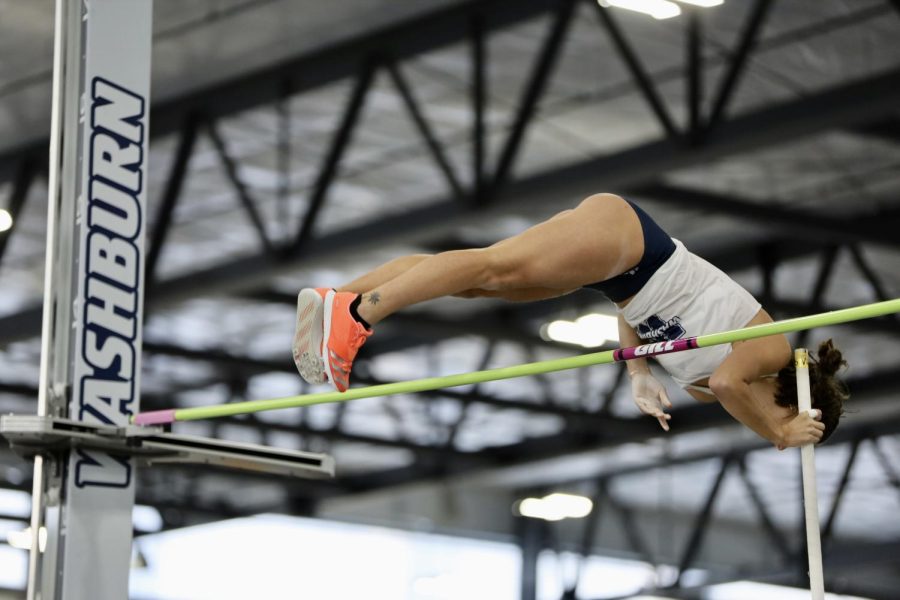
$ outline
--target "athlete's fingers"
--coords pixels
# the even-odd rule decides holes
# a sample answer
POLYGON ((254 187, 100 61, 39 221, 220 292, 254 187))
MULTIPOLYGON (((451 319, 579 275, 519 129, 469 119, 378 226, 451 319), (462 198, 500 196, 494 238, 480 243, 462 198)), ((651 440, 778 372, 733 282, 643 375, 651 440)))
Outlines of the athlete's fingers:
POLYGON ((658 418, 670 419, 671 417, 670 415, 664 412, 658 408, 654 408, 645 413, 651 416, 658 418))
POLYGON ((657 419, 661 426, 663 430, 668 432, 669 430, 669 426, 667 421, 668 416, 669 415, 665 415, 667 418, 659 417, 657 419))
POLYGON ((672 408, 672 405, 668 397, 666 390, 664 388, 660 390, 660 397, 664 405, 668 408, 672 408))
POLYGON ((813 419, 817 420, 821 420, 822 416, 822 414, 821 410, 817 409, 809 409, 809 414, 813 419))
POLYGON ((824 423, 818 421, 814 421, 816 422, 813 422, 813 427, 818 430, 824 433, 825 427, 824 423))

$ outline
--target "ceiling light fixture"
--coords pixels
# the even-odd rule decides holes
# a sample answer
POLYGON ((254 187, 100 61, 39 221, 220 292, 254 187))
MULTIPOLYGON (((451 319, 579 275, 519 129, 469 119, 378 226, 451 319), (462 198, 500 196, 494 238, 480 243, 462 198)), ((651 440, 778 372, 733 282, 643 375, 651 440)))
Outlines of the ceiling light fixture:
POLYGON ((681 10, 679 6, 668 0, 598 0, 599 4, 604 7, 615 7, 643 13, 649 15, 658 20, 666 19, 675 17, 681 14, 681 10))
POLYGON ((618 341, 618 321, 616 316, 593 313, 578 318, 574 321, 556 320, 544 326, 541 333, 545 339, 577 345, 587 348, 594 348, 602 346, 609 341, 618 341))
MULTIPOLYGON (((32 545, 32 531, 30 526, 23 530, 7 532, 7 543, 14 548, 26 550, 30 550, 32 545)), ((47 531, 45 527, 41 527, 38 531, 38 536, 39 552, 45 552, 47 541, 47 531)))
POLYGON ((4 232, 12 228, 13 221, 12 215, 8 211, 4 209, 0 209, 0 232, 4 232))
POLYGON ((707 8, 723 5, 724 0, 675 0, 683 4, 688 4, 700 7, 707 8))
POLYGON ((513 508, 517 515, 532 518, 537 518, 549 521, 557 521, 568 518, 585 518, 591 511, 594 503, 588 498, 583 496, 563 493, 553 493, 541 498, 524 498, 513 508))
POLYGON ((135 505, 132 512, 132 518, 133 526, 138 530, 144 532, 157 532, 162 530, 164 523, 161 515, 157 509, 153 507, 144 505, 135 505))

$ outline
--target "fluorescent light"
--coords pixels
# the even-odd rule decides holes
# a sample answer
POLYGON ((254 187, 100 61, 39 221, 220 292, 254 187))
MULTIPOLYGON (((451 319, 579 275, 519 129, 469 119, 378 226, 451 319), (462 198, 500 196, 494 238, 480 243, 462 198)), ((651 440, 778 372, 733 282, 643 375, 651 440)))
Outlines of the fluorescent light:
POLYGON ((586 348, 600 347, 609 341, 618 341, 618 321, 615 316, 592 313, 578 318, 574 321, 556 320, 546 325, 543 332, 545 337, 550 340, 579 345, 586 348))
POLYGON ((583 496, 560 493, 554 493, 541 498, 527 498, 520 501, 515 510, 522 516, 550 521, 557 521, 567 518, 584 518, 592 511, 592 500, 583 496))
POLYGON ((163 527, 163 520, 158 510, 154 507, 143 505, 135 505, 132 514, 133 525, 135 529, 145 532, 159 532, 163 527))
MULTIPOLYGON (((31 550, 32 538, 31 527, 28 527, 23 530, 7 532, 7 542, 12 547, 25 550, 31 550)), ((39 546, 40 552, 45 552, 47 541, 47 531, 45 527, 41 527, 39 531, 39 546)))
POLYGON ((25 524, 22 520, 0 518, 0 539, 5 539, 10 532, 19 532, 25 524))
POLYGON ((8 211, 4 209, 0 209, 0 233, 11 229, 13 222, 12 215, 8 211))
POLYGON ((598 0, 599 4, 604 7, 616 7, 643 13, 651 16, 658 20, 675 17, 681 14, 681 10, 679 6, 668 0, 598 0))
POLYGON ((718 6, 723 4, 725 0, 677 0, 678 2, 706 8, 718 6))
POLYGON ((31 508, 31 495, 24 491, 4 489, 0 489, 0 513, 10 516, 26 518, 30 516, 31 508))

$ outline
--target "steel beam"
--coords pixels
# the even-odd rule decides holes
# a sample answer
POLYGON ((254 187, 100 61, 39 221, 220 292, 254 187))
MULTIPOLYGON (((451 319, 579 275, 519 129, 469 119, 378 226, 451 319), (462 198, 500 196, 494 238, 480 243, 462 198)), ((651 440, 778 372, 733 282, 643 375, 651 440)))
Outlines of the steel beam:
POLYGON ((702 21, 702 11, 691 11, 687 16, 687 29, 686 34, 687 42, 685 78, 687 83, 686 95, 687 99, 687 126, 688 143, 695 145, 701 142, 702 131, 705 127, 703 111, 704 107, 703 74, 702 21))
POLYGON ((898 13, 900 13, 900 0, 888 0, 889 3, 895 8, 898 13))
MULTIPOLYGON (((900 143, 900 119, 893 117, 884 119, 862 126, 853 128, 850 131, 856 134, 869 137, 883 140, 894 143, 900 143)), ((896 1, 900 4, 900 0, 896 1)))
POLYGON ((621 58, 626 65, 636 85, 658 120, 663 130, 671 141, 680 138, 680 134, 653 82, 652 78, 648 75, 636 53, 613 17, 609 9, 602 6, 596 2, 592 2, 601 23, 605 28, 621 58))
POLYGON ((437 167, 443 174, 451 194, 455 199, 464 197, 464 192, 455 171, 447 157, 445 152, 424 115, 419 103, 415 98, 413 91, 402 72, 400 66, 393 62, 388 62, 386 66, 388 73, 419 133, 428 148, 437 167))
POLYGON ((850 479, 851 473, 857 457, 859 448, 862 442, 862 438, 853 440, 850 444, 850 448, 837 490, 835 491, 825 524, 822 528, 821 539, 826 545, 832 541, 833 537, 834 527, 844 494, 850 479))
POLYGON ((8 212, 14 220, 10 229, 0 233, 0 265, 1 265, 10 239, 17 228, 20 221, 21 213, 36 175, 37 167, 33 160, 26 157, 20 161, 6 206, 8 212))
POLYGON ((649 545, 645 539, 638 524, 638 520, 635 509, 630 506, 627 502, 621 501, 614 496, 611 491, 607 490, 606 498, 611 507, 615 509, 619 514, 622 527, 631 550, 644 561, 651 564, 656 564, 656 559, 649 545))
POLYGON ((472 156, 472 195, 475 205, 480 206, 485 200, 484 180, 485 164, 485 115, 487 103, 487 65, 484 18, 474 14, 471 20, 471 69, 470 102, 472 110, 472 129, 471 134, 472 156))
POLYGON ((538 563, 539 555, 546 545, 547 531, 546 523, 539 520, 522 517, 515 517, 514 527, 517 532, 517 541, 521 551, 520 600, 536 600, 538 596, 538 563))
POLYGON ((719 471, 711 486, 704 504, 694 523, 691 535, 683 552, 678 567, 678 575, 674 587, 679 587, 684 573, 693 563, 701 547, 708 524, 711 519, 714 506, 726 474, 733 463, 734 457, 727 453, 722 459, 719 471))
POLYGON ((292 212, 289 205, 291 198, 291 165, 293 145, 292 140, 293 136, 292 125, 291 100, 286 85, 284 92, 276 104, 277 128, 276 137, 277 159, 277 170, 278 180, 276 193, 277 207, 277 217, 280 224, 279 231, 279 239, 286 240, 291 234, 292 212))
MULTIPOLYGON (((499 213, 512 207, 523 209, 544 205, 548 198, 570 197, 574 201, 600 189, 628 189, 646 185, 664 172, 716 160, 776 143, 784 143, 835 128, 842 128, 868 122, 893 112, 900 103, 900 68, 864 80, 842 85, 806 98, 791 101, 727 120, 712 131, 701 146, 687 148, 670 140, 655 141, 601 158, 594 158, 510 183, 492 203, 493 210, 499 213)), ((232 260, 220 265, 160 282, 155 287, 151 304, 153 308, 195 297, 199 294, 235 293, 257 289, 276 276, 327 257, 335 257, 337 247, 345 254, 356 253, 402 235, 410 242, 423 240, 476 219, 490 218, 494 214, 487 208, 476 215, 452 199, 441 199, 424 207, 323 236, 306 244, 302 256, 287 260, 262 253, 232 260)), ((3 319, 1 342, 39 333, 40 311, 32 307, 3 319)), ((877 228, 870 234, 888 244, 883 233, 877 228)))
MULTIPOLYGON (((874 297, 880 300, 890 298, 880 278, 870 266, 858 244, 852 244, 849 247, 852 258, 857 268, 871 286, 874 297)), ((892 318, 896 320, 896 314, 892 318)))
MULTIPOLYGON (((600 189, 622 189, 646 183, 667 171, 704 163, 779 142, 783 143, 830 129, 866 121, 893 110, 900 101, 900 68, 866 80, 841 86, 808 98, 792 101, 729 120, 710 133, 706 143, 696 148, 687 148, 667 140, 652 142, 613 155, 585 161, 511 183, 503 194, 491 202, 498 212, 511 206, 521 209, 545 204, 548 198, 571 197, 574 201, 600 189)), ((160 283, 157 291, 159 300, 178 301, 195 295, 200 291, 207 293, 235 292, 255 289, 273 276, 333 254, 338 246, 345 253, 355 253, 401 235, 411 241, 422 240, 475 219, 490 218, 489 211, 474 215, 451 199, 439 201, 418 209, 324 236, 305 246, 303 257, 290 261, 276 261, 264 255, 250 256, 160 283)))
POLYGON ((838 218, 804 210, 787 208, 774 200, 753 200, 697 189, 657 183, 629 188, 631 192, 641 197, 685 208, 703 211, 707 214, 720 214, 763 225, 794 237, 817 242, 827 240, 832 243, 875 243, 900 249, 900 237, 896 233, 896 226, 890 222, 899 216, 893 210, 887 215, 866 215, 858 217, 838 218))
POLYGON ((229 182, 234 189, 242 206, 247 214, 259 238, 261 246, 265 252, 271 253, 274 249, 264 222, 257 208, 258 202, 252 197, 248 188, 241 179, 238 172, 240 166, 228 150, 226 142, 220 132, 216 122, 208 120, 205 124, 208 135, 213 144, 229 182))
MULTIPOLYGON (((819 268, 807 306, 807 312, 811 314, 821 310, 823 296, 831 279, 839 249, 839 246, 829 246, 824 249, 821 256, 819 268)), ((795 338, 794 347, 805 347, 810 334, 810 330, 799 331, 795 338)))
POLYGON ((566 33, 572 21, 576 0, 558 0, 550 31, 541 49, 538 54, 526 87, 518 106, 512 128, 501 151, 493 177, 490 193, 492 201, 495 194, 506 185, 523 140, 525 133, 548 82, 565 39, 566 33))
MULTIPOLYGON (((323 86, 353 76, 362 58, 389 49, 390 58, 401 61, 457 43, 469 34, 472 18, 478 18, 485 34, 551 13, 557 6, 557 0, 467 0, 366 34, 288 59, 276 65, 200 89, 185 95, 154 105, 151 117, 151 138, 177 132, 190 114, 202 113, 211 118, 220 119, 279 100, 287 93, 292 94, 323 86)), ((882 16, 891 10, 887 4, 873 6, 771 36, 757 44, 757 50, 768 50, 803 41, 839 28, 853 26, 882 16)), ((7 179, 18 158, 31 157, 44 164, 48 151, 47 139, 29 141, 0 154, 0 179, 7 179)))
MULTIPOLYGON (((629 431, 605 430, 589 433, 567 431, 500 447, 482 448, 480 458, 485 460, 478 469, 461 468, 451 463, 435 465, 425 469, 421 467, 401 467, 392 471, 361 475, 354 480, 353 492, 366 492, 402 484, 427 480, 443 480, 448 477, 464 475, 468 478, 480 471, 484 472, 530 464, 581 452, 594 451, 630 443, 641 443, 664 435, 655 422, 637 417, 629 431)), ((737 423, 726 413, 711 406, 693 405, 672 410, 672 423, 676 425, 679 434, 713 428, 738 427, 737 423)), ((676 459, 610 470, 602 475, 612 477, 669 466, 720 457, 728 451, 735 455, 772 447, 765 439, 745 444, 676 459)), ((861 425, 845 424, 838 428, 829 440, 829 445, 844 443, 864 430, 868 436, 894 435, 900 433, 900 419, 886 419, 878 423, 861 425)), ((893 389, 896 377, 891 375, 889 386, 893 389)), ((856 397, 863 395, 857 387, 856 397)), ((597 477, 596 472, 588 478, 597 477)))
POLYGON ((885 475, 891 486, 900 492, 900 477, 894 467, 878 440, 874 440, 873 443, 873 449, 885 475))
POLYGON ((757 42, 758 34, 773 3, 773 0, 757 0, 752 10, 750 17, 746 22, 737 47, 734 53, 731 63, 715 97, 707 125, 710 129, 715 128, 721 121, 741 76, 744 72, 746 63, 750 53, 757 42))
POLYGON ((306 212, 292 249, 295 253, 311 239, 318 215, 323 206, 325 198, 337 173, 341 161, 350 143, 367 96, 379 65, 379 60, 373 57, 363 61, 361 65, 338 126, 331 141, 329 149, 319 170, 313 190, 308 202, 306 212))
POLYGON ((156 277, 156 269, 160 255, 172 222, 176 205, 180 196, 196 141, 198 126, 198 117, 191 115, 184 122, 180 131, 178 148, 172 159, 170 170, 163 193, 155 224, 149 240, 146 258, 146 277, 148 284, 148 296, 153 293, 154 284, 156 277))
POLYGON ((745 456, 740 456, 738 459, 739 473, 753 505, 759 517, 760 522, 771 543, 781 556, 783 561, 787 564, 794 560, 796 556, 792 552, 787 541, 781 532, 777 528, 768 511, 763 500, 748 473, 745 456))
MULTIPOLYGON (((467 0, 357 37, 349 41, 342 41, 251 73, 192 92, 183 96, 154 104, 150 120, 151 138, 177 132, 189 114, 199 113, 216 120, 277 101, 287 89, 292 95, 351 77, 356 74, 361 61, 375 54, 388 52, 389 57, 400 61, 457 43, 468 35, 472 15, 481 15, 486 31, 499 30, 551 12, 557 7, 557 0, 467 0)), ((24 144, 0 155, 0 178, 4 178, 7 165, 23 156, 33 156, 43 163, 47 155, 47 140, 24 144)))

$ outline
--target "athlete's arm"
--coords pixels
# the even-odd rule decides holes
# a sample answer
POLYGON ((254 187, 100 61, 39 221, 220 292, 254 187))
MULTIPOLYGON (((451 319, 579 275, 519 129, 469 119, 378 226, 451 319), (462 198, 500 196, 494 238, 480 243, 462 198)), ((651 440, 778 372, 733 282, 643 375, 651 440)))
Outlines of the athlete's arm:
MULTIPOLYGON (((642 345, 642 341, 634 330, 627 322, 620 312, 617 317, 618 321, 619 344, 621 348, 627 348, 642 345)), ((649 365, 646 358, 634 358, 626 362, 626 367, 631 378, 640 373, 650 373, 649 365)))
POLYGON ((758 434, 780 448, 818 442, 825 426, 808 415, 800 415, 788 423, 783 421, 777 406, 770 397, 765 397, 751 390, 750 383, 767 374, 777 372, 791 360, 791 348, 784 336, 772 336, 736 344, 732 352, 709 379, 710 388, 722 405, 732 416, 758 434))
MULTIPOLYGON (((663 410, 672 407, 664 387, 651 373, 646 358, 636 358, 626 362, 626 366, 631 383, 633 400, 642 413, 655 417, 665 431, 669 430, 668 420, 672 417, 663 410)), ((640 345, 642 342, 634 330, 628 324, 620 313, 618 317, 618 326, 620 347, 631 347, 640 345)))

